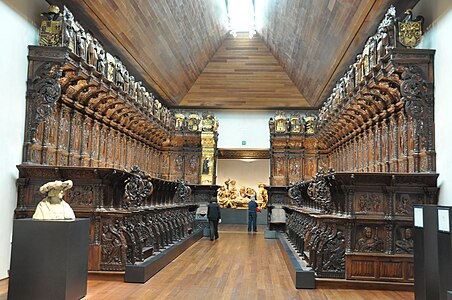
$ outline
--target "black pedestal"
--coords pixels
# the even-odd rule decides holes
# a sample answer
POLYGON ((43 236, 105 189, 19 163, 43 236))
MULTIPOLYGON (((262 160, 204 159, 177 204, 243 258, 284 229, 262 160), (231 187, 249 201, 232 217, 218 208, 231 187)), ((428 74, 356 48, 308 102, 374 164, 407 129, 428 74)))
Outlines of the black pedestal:
POLYGON ((19 219, 14 221, 11 261, 8 294, 8 299, 80 299, 86 295, 87 287, 88 263, 89 233, 90 219, 79 219, 72 221, 41 221, 29 219, 19 219))
POLYGON ((439 276, 438 253, 438 222, 437 205, 414 205, 415 209, 420 208, 422 209, 423 226, 416 226, 416 215, 415 213, 414 242, 414 282, 415 300, 422 300, 439 299, 439 276))
MULTIPOLYGON (((446 220, 448 224, 441 224, 444 225, 449 225, 446 229, 438 225, 438 248, 439 268, 439 300, 448 300, 450 296, 448 296, 448 291, 452 290, 452 274, 451 270, 452 262, 452 241, 451 236, 450 229, 452 218, 452 209, 449 207, 444 207, 438 206, 438 215, 441 211, 448 216, 447 217, 446 220)), ((438 221, 440 219, 438 216, 438 221)))
MULTIPOLYGON (((222 208, 221 209, 221 214, 222 224, 248 224, 248 211, 249 210, 245 209, 222 208)), ((267 225, 267 209, 262 209, 261 213, 257 213, 257 225, 267 225)))

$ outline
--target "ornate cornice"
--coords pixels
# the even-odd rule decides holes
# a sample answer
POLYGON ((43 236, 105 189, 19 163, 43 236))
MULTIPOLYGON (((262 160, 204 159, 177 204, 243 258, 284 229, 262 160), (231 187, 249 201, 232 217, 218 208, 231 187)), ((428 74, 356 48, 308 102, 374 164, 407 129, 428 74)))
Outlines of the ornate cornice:
POLYGON ((218 149, 218 158, 221 159, 268 159, 270 158, 270 154, 269 149, 218 149))

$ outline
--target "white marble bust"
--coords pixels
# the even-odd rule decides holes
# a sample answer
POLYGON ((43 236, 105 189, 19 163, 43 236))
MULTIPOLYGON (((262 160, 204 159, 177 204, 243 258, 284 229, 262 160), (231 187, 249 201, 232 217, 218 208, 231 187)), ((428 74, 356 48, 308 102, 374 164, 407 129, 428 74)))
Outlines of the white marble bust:
POLYGON ((64 192, 69 189, 72 188, 73 184, 71 180, 64 181, 60 181, 56 180, 58 181, 49 182, 40 187, 39 192, 47 196, 38 203, 36 210, 33 216, 33 219, 42 220, 60 220, 75 219, 74 213, 71 207, 63 199, 64 192))

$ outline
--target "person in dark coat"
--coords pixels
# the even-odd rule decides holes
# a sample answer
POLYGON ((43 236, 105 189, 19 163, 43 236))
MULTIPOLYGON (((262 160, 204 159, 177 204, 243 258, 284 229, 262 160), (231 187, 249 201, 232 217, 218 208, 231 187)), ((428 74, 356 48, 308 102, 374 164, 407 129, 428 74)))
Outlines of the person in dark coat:
POLYGON ((252 196, 250 202, 248 202, 248 232, 250 232, 252 227, 254 232, 257 232, 257 208, 258 206, 256 202, 255 201, 255 196, 252 196))
POLYGON ((221 222, 221 215, 220 208, 217 202, 213 200, 208 205, 207 217, 209 221, 210 233, 210 238, 213 242, 214 238, 215 240, 219 238, 218 231, 218 223, 221 222))

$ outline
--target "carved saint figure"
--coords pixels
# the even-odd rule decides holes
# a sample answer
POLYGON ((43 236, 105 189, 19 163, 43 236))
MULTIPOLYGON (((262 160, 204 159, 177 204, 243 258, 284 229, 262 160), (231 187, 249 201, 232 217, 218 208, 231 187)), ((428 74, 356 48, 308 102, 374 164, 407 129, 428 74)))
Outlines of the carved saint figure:
POLYGON ((114 226, 110 226, 106 224, 103 225, 102 240, 102 263, 120 263, 122 259, 121 254, 121 249, 122 245, 121 241, 119 237, 119 233, 114 226))
POLYGON ((204 161, 203 159, 202 174, 209 174, 210 168, 210 162, 209 157, 205 157, 204 161))
POLYGON ((259 183, 261 184, 258 184, 257 202, 260 208, 264 208, 267 206, 268 200, 268 193, 266 189, 265 188, 265 184, 263 183, 259 183))
POLYGON ((356 245, 356 249, 357 251, 368 252, 381 252, 382 248, 383 248, 383 244, 382 240, 378 238, 378 236, 373 237, 372 230, 370 227, 366 226, 363 231, 363 237, 359 239, 356 245))
POLYGON ((43 220, 56 220, 71 219, 75 219, 74 213, 68 203, 63 200, 64 192, 69 189, 72 188, 73 184, 71 180, 64 181, 64 182, 57 180, 58 181, 49 182, 40 187, 39 192, 47 196, 39 202, 35 212, 32 219, 43 220))
POLYGON ((414 241, 412 237, 412 229, 407 227, 404 231, 404 236, 401 240, 397 240, 395 243, 396 247, 396 253, 413 253, 414 241))

